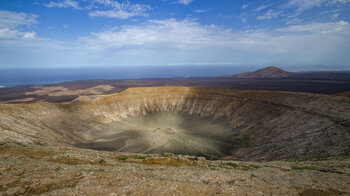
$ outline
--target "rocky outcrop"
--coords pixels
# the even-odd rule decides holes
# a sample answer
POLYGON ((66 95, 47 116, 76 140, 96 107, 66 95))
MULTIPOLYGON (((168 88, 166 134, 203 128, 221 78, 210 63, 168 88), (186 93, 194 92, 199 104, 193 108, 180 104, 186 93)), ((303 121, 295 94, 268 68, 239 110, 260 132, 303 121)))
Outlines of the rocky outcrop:
POLYGON ((131 88, 120 93, 92 98, 84 97, 69 103, 56 104, 43 102, 30 104, 0 104, 0 127, 1 141, 12 141, 21 143, 51 145, 68 145, 79 142, 88 142, 94 139, 91 135, 104 129, 109 123, 157 111, 168 111, 205 116, 212 115, 218 117, 225 117, 232 127, 243 127, 240 131, 241 137, 246 136, 250 138, 250 147, 232 149, 232 155, 224 159, 254 160, 265 160, 295 158, 300 158, 304 159, 337 155, 350 152, 350 100, 342 97, 301 93, 260 91, 236 91, 182 87, 151 87, 149 88, 131 88))

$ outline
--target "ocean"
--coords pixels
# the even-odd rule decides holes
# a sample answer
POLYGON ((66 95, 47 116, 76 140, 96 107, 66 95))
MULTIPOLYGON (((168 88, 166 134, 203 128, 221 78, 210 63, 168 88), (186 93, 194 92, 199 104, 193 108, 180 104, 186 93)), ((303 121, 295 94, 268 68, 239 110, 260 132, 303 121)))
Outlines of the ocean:
POLYGON ((195 66, 187 65, 189 66, 143 66, 121 67, 83 68, 61 68, 41 69, 37 68, 33 69, 0 69, 0 87, 31 85, 36 85, 56 83, 68 81, 81 80, 104 79, 130 79, 153 78, 171 78, 194 77, 213 77, 222 75, 233 74, 257 69, 257 67, 224 65, 217 65, 195 66))

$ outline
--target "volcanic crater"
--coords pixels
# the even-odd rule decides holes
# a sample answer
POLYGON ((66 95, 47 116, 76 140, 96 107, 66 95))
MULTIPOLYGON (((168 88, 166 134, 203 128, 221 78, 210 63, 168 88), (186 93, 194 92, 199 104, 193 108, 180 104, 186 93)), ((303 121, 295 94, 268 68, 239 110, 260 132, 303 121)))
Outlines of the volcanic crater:
POLYGON ((168 86, 159 87, 130 88, 120 93, 91 97, 87 96, 81 97, 72 102, 62 103, 39 102, 28 104, 0 104, 0 126, 1 134, 0 141, 33 144, 61 146, 71 146, 99 150, 139 153, 169 153, 202 156, 211 159, 227 159, 256 161, 295 158, 310 158, 332 156, 348 153, 350 148, 350 99, 341 97, 304 93, 261 91, 235 91, 214 89, 168 86))

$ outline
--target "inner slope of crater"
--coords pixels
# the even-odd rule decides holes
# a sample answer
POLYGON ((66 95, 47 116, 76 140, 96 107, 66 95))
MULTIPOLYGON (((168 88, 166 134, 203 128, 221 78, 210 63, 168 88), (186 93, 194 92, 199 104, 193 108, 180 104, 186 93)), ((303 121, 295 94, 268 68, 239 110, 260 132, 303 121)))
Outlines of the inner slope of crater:
POLYGON ((25 144, 37 144, 51 146, 75 147, 124 152, 147 153, 171 152, 175 154, 182 154, 202 156, 214 159, 231 159, 247 161, 259 161, 289 159, 305 159, 334 156, 350 153, 350 103, 349 99, 334 96, 303 93, 287 92, 253 91, 234 91, 214 89, 166 86, 168 87, 131 88, 119 93, 94 97, 81 97, 73 102, 61 103, 53 103, 41 102, 29 104, 0 104, 0 142, 13 142, 25 144))
POLYGON ((126 118, 125 120, 110 123, 107 128, 102 131, 95 132, 92 136, 94 142, 88 143, 79 143, 75 144, 76 147, 100 150, 139 153, 163 153, 168 152, 178 154, 201 156, 212 159, 217 159, 231 155, 234 150, 241 147, 249 147, 249 137, 241 135, 240 130, 244 127, 232 128, 228 123, 229 121, 223 117, 192 115, 174 112, 155 112, 149 114, 126 118))

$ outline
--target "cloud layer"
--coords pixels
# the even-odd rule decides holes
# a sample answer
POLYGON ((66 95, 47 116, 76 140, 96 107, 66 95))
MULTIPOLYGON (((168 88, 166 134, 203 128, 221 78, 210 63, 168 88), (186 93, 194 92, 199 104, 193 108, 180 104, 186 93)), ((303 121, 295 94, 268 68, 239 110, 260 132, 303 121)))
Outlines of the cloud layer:
POLYGON ((41 61, 46 58, 59 64, 72 65, 122 65, 141 64, 145 65, 160 64, 210 64, 214 63, 219 64, 231 63, 236 64, 281 64, 285 65, 306 64, 335 64, 340 65, 348 63, 350 58, 346 52, 350 42, 350 24, 344 21, 325 23, 316 23, 305 25, 293 25, 273 30, 266 30, 260 29, 241 31, 233 31, 229 29, 220 28, 214 25, 202 25, 194 20, 185 20, 167 19, 165 20, 150 20, 142 25, 125 26, 118 30, 109 30, 93 33, 89 36, 81 37, 74 43, 57 42, 48 40, 28 41, 24 43, 15 42, 4 51, 4 47, 0 47, 1 55, 11 55, 15 53, 20 56, 27 56, 19 53, 33 54, 33 50, 41 61), (15 48, 21 47, 20 52, 15 48), (54 49, 54 54, 50 53, 54 49))
POLYGON ((346 63, 350 59, 344 53, 344 49, 349 46, 350 36, 350 24, 344 21, 325 23, 317 23, 305 25, 294 25, 270 31, 262 30, 233 31, 229 29, 223 29, 213 25, 202 25, 196 21, 186 20, 181 21, 174 19, 166 20, 151 20, 147 23, 141 26, 126 26, 118 31, 108 31, 93 33, 91 37, 85 37, 80 40, 91 51, 117 55, 122 54, 127 55, 131 59, 135 58, 139 60, 132 63, 142 63, 142 62, 154 64, 164 61, 175 63, 216 62, 223 63, 227 62, 232 63, 269 63, 299 64, 303 63, 308 64, 318 64, 336 62, 339 64, 346 63), (175 59, 181 59, 181 62, 175 59))
POLYGON ((63 0, 59 1, 51 1, 44 5, 49 8, 55 8, 53 7, 62 8, 73 8, 78 10, 81 9, 89 10, 89 16, 94 17, 102 17, 122 19, 126 19, 137 16, 147 16, 146 12, 152 8, 148 5, 140 4, 133 4, 128 1, 121 2, 114 0, 92 0, 84 3, 84 5, 79 5, 79 2, 74 0, 63 0))
MULTIPOLYGON (((78 33, 68 41, 62 41, 53 37, 46 37, 40 33, 40 29, 35 27, 40 25, 39 15, 21 12, 0 10, 0 64, 8 66, 20 66, 24 64, 32 64, 38 66, 52 65, 79 66, 141 65, 188 64, 253 64, 314 65, 318 64, 339 65, 347 65, 350 61, 350 57, 347 53, 350 49, 350 25, 348 20, 344 19, 345 14, 342 10, 342 6, 349 5, 350 0, 287 0, 280 3, 260 4, 248 2, 237 7, 241 12, 236 15, 220 15, 216 20, 223 20, 213 25, 209 16, 215 16, 215 9, 207 7, 195 7, 191 0, 175 0, 163 1, 176 8, 181 7, 185 10, 191 10, 191 14, 187 14, 180 17, 175 13, 156 17, 151 14, 160 7, 126 1, 108 0, 93 0, 85 1, 63 0, 53 0, 41 5, 44 9, 56 8, 55 12, 61 10, 71 14, 79 12, 86 15, 85 25, 100 21, 99 28, 90 28, 82 34, 78 33), (321 8, 327 8, 323 20, 311 20, 304 16, 306 11, 321 8), (144 18, 133 18, 139 16, 144 18)), ((68 23, 63 21, 54 28, 61 28, 62 32, 80 32, 73 21, 68 23)))
POLYGON ((116 1, 104 0, 97 0, 99 1, 95 1, 94 7, 97 4, 103 5, 106 8, 102 10, 101 9, 93 11, 92 11, 88 14, 93 17, 107 17, 112 18, 125 19, 130 18, 136 16, 147 16, 146 12, 151 9, 151 7, 147 5, 137 4, 131 4, 131 3, 127 1, 127 2, 120 3, 116 1))
POLYGON ((73 0, 64 0, 61 2, 57 2, 51 1, 47 4, 43 4, 47 7, 51 8, 55 7, 62 8, 68 8, 70 7, 76 9, 81 9, 81 7, 80 7, 78 2, 73 0))
POLYGON ((0 39, 6 40, 7 39, 35 39, 36 37, 36 33, 32 31, 26 31, 20 30, 17 28, 22 26, 27 27, 37 23, 37 21, 38 15, 32 14, 28 14, 21 12, 14 12, 4 11, 0 10, 0 39))

